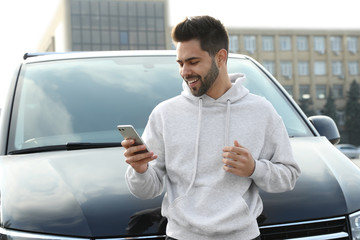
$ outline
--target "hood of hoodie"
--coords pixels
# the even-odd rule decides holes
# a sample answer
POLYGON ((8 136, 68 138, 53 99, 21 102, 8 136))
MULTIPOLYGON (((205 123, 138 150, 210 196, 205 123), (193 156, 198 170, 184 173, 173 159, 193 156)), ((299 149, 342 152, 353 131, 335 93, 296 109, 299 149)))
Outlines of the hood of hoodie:
POLYGON ((191 100, 196 102, 202 99, 203 104, 211 103, 215 102, 227 104, 228 102, 232 103, 236 102, 245 96, 249 93, 249 90, 242 85, 242 84, 246 79, 246 78, 245 74, 239 73, 235 73, 237 74, 229 74, 229 77, 231 82, 233 86, 219 98, 218 99, 214 99, 209 96, 205 94, 199 97, 194 96, 185 81, 183 81, 183 90, 181 94, 183 96, 191 100))

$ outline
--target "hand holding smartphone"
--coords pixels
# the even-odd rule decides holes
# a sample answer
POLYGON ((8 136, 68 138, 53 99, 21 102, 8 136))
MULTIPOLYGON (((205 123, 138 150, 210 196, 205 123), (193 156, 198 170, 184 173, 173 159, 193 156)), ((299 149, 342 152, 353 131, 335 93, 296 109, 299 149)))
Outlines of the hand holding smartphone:
MULTIPOLYGON (((125 159, 127 163, 132 166, 135 171, 139 173, 144 173, 148 168, 148 162, 149 162, 156 159, 157 157, 158 156, 148 150, 148 148, 144 142, 136 131, 132 125, 118 125, 117 127, 119 131, 122 135, 124 139, 134 139, 135 141, 136 142, 132 145, 134 146, 139 145, 143 145, 147 148, 145 150, 137 152, 135 152, 135 156, 136 155, 140 153, 148 153, 143 155, 145 155, 142 159, 136 158, 132 158, 132 156, 129 156, 129 159, 125 159)), ((126 152, 127 151, 125 151, 124 156, 126 152)))
POLYGON ((135 129, 132 125, 118 125, 117 127, 120 133, 123 137, 125 139, 134 139, 135 141, 136 142, 132 145, 135 146, 140 145, 144 145, 146 146, 146 150, 139 152, 140 153, 149 152, 148 148, 135 129))

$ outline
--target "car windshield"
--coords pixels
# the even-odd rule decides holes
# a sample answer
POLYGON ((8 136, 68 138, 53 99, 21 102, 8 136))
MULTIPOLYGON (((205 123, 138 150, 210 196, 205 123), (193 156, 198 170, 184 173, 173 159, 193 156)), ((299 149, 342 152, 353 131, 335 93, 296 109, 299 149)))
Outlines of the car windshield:
MULTIPOLYGON (((182 82, 176 61, 175 56, 123 56, 121 57, 113 57, 73 59, 31 63, 25 64, 20 75, 14 105, 8 148, 8 152, 25 149, 56 145, 63 145, 71 142, 106 143, 121 142, 122 138, 115 126, 122 124, 132 124, 141 135, 145 127, 148 117, 155 105, 166 99, 178 95, 182 90, 182 82)), ((308 136, 312 134, 307 126, 284 95, 261 69, 250 60, 243 58, 230 58, 228 63, 229 73, 244 73, 248 76, 245 85, 251 92, 265 97, 272 103, 284 121, 290 136, 308 136)))

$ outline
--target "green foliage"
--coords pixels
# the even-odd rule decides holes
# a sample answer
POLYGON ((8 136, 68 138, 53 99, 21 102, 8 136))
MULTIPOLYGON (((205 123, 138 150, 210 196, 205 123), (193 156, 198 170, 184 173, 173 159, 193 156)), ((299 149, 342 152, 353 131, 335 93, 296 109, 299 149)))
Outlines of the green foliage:
POLYGON ((338 127, 338 116, 337 116, 335 100, 333 97, 332 91, 330 87, 329 92, 329 93, 327 97, 326 102, 323 109, 322 109, 321 113, 324 115, 331 117, 335 122, 338 127))
POLYGON ((346 130, 348 134, 349 143, 356 145, 360 145, 360 95, 360 87, 358 83, 354 80, 351 84, 350 89, 348 92, 347 96, 346 111, 346 120, 345 124, 346 126, 346 130))
POLYGON ((305 114, 305 115, 309 117, 309 116, 313 116, 316 115, 315 111, 313 110, 311 106, 313 103, 311 99, 312 98, 303 98, 299 99, 299 105, 302 110, 305 114))

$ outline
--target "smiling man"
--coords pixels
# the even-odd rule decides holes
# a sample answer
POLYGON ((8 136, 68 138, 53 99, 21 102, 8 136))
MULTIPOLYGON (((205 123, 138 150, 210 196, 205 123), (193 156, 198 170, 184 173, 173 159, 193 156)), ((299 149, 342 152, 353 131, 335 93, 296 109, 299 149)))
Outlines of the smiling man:
MULTIPOLYGON (((214 100, 220 96, 232 86, 230 82, 225 70, 220 72, 224 75, 219 77, 219 69, 216 63, 214 58, 209 56, 208 52, 202 51, 199 40, 189 40, 191 41, 179 42, 177 44, 177 54, 178 58, 177 61, 180 67, 180 74, 188 85, 193 95, 198 97, 204 94, 210 94, 216 90, 216 96, 213 96, 214 100), (219 89, 216 85, 219 85, 220 82, 224 82, 225 89, 219 89), (218 78, 220 79, 217 84, 214 84, 218 78), (202 77, 199 73, 203 73, 206 74, 202 77)), ((218 65, 222 59, 226 61, 226 52, 218 52, 218 65)), ((224 49, 219 51, 225 51, 224 49)), ((226 69, 226 63, 225 66, 226 69)))
POLYGON ((129 167, 126 176, 129 189, 136 196, 142 198, 153 198, 161 194, 165 181, 167 192, 163 200, 162 213, 168 220, 167 231, 168 239, 221 239, 232 240, 261 239, 256 219, 261 214, 263 206, 257 188, 270 192, 282 192, 292 189, 301 171, 294 159, 286 130, 282 120, 268 101, 261 97, 251 94, 241 83, 246 80, 243 74, 228 75, 227 69, 228 47, 228 34, 221 22, 209 16, 200 16, 186 19, 173 28, 172 37, 176 46, 180 74, 184 80, 183 91, 180 95, 159 104, 151 114, 143 135, 144 140, 152 152, 138 154, 146 146, 132 146, 134 142, 131 138, 122 142, 126 150, 124 154, 129 167))

